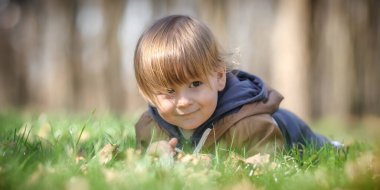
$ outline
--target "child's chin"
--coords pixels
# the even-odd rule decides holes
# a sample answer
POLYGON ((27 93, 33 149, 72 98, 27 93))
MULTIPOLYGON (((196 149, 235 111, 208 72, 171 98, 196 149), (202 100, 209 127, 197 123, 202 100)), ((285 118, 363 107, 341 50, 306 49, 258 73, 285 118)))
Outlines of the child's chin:
POLYGON ((183 125, 183 127, 181 127, 182 129, 187 130, 194 130, 200 126, 198 125, 183 125))

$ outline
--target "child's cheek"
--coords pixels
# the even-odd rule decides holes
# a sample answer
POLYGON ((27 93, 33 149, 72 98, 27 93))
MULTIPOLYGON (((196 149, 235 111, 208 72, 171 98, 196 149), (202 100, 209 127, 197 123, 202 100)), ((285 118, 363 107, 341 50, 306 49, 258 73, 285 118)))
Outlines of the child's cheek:
POLYGON ((163 102, 162 100, 158 106, 157 105, 158 111, 159 111, 161 115, 166 115, 171 113, 175 108, 175 103, 174 105, 173 101, 167 100, 163 100, 163 102))

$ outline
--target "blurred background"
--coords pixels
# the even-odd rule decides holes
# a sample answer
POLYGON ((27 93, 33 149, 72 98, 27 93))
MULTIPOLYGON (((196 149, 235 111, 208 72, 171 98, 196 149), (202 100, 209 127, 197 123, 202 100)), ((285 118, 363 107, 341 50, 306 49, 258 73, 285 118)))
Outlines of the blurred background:
POLYGON ((133 72, 133 52, 138 39, 144 29, 157 19, 170 14, 183 14, 194 16, 208 25, 214 33, 224 50, 233 54, 231 60, 239 63, 238 67, 256 74, 285 96, 283 107, 290 109, 308 120, 330 117, 342 119, 370 117, 379 119, 380 113, 380 7, 380 1, 376 0, 209 0, 127 0, 0 0, 0 112, 14 109, 30 112, 55 112, 88 113, 95 109, 99 112, 106 112, 137 115, 146 109, 147 104, 138 93, 133 72))

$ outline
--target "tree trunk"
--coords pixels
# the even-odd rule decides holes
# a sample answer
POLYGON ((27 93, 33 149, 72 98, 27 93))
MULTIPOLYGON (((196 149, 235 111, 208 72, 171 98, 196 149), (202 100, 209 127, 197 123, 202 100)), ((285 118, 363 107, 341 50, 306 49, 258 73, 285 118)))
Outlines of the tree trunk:
POLYGON ((113 111, 117 113, 122 113, 125 108, 126 93, 125 92, 125 83, 123 82, 122 71, 122 65, 120 45, 118 40, 119 28, 122 18, 125 5, 126 2, 123 0, 118 0, 111 3, 104 1, 103 4, 105 19, 107 21, 105 24, 106 31, 105 32, 105 39, 104 43, 106 47, 105 50, 108 54, 106 63, 107 65, 105 72, 105 78, 107 85, 105 90, 107 93, 108 103, 113 111))
POLYGON ((321 12, 316 12, 317 16, 316 19, 321 23, 315 23, 315 29, 314 44, 316 49, 314 49, 315 54, 313 68, 314 72, 313 89, 314 101, 314 106, 319 107, 319 117, 347 118, 349 114, 354 86, 354 80, 353 44, 346 15, 344 11, 343 1, 323 1, 316 9, 321 12))
POLYGON ((282 106, 289 109, 308 121, 310 116, 309 109, 309 93, 308 89, 309 85, 309 40, 308 42, 309 36, 309 5, 308 1, 298 0, 281 0, 279 3, 277 17, 274 28, 274 35, 272 43, 273 47, 272 83, 274 88, 276 89, 285 96, 284 102, 282 106))

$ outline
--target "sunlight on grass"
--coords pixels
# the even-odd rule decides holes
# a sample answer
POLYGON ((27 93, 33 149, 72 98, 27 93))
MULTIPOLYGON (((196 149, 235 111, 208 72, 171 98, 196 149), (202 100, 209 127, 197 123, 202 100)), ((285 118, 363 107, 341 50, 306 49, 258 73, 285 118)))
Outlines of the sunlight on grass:
POLYGON ((234 151, 216 148, 216 152, 212 154, 193 156, 186 154, 179 154, 174 159, 164 160, 150 157, 134 149, 135 144, 133 124, 135 120, 128 118, 115 117, 110 115, 100 116, 89 115, 85 117, 59 116, 50 116, 43 114, 32 116, 24 116, 13 113, 1 113, 0 118, 0 189, 155 189, 305 189, 373 189, 380 185, 380 156, 377 144, 377 139, 363 139, 361 135, 370 133, 366 123, 346 128, 335 122, 325 121, 316 122, 312 128, 324 134, 340 134, 333 137, 337 140, 349 142, 349 150, 337 150, 330 146, 326 146, 319 150, 307 148, 301 153, 295 149, 285 153, 277 153, 273 155, 260 154, 247 159, 244 155, 234 151))

